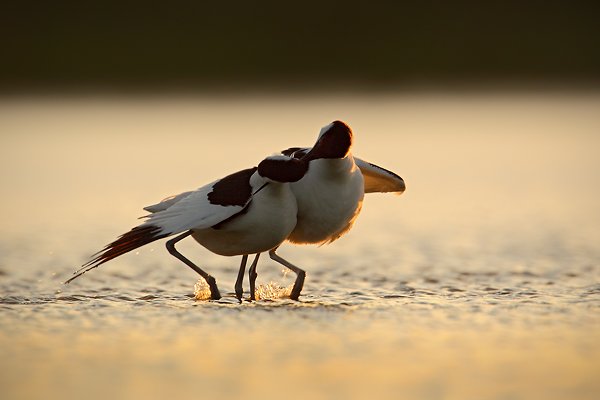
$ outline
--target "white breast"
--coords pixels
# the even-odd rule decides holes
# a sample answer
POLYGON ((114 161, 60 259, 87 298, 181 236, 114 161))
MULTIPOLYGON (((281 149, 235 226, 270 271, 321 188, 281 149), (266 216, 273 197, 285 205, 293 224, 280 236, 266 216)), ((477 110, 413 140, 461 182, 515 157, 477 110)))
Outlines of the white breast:
POLYGON ((225 256, 232 256, 242 254, 250 254, 268 251, 281 244, 293 229, 296 224, 297 207, 296 199, 287 183, 275 183, 271 182, 254 196, 246 212, 237 216, 215 228, 210 228, 194 231, 193 238, 199 243, 214 253, 225 256))
POLYGON ((349 230, 352 226, 361 209, 364 192, 363 176, 355 164, 352 156, 348 155, 345 159, 320 159, 311 161, 308 173, 299 181, 291 184, 292 190, 296 197, 298 204, 298 217, 296 226, 288 238, 292 243, 312 243, 316 244, 332 242, 349 230))

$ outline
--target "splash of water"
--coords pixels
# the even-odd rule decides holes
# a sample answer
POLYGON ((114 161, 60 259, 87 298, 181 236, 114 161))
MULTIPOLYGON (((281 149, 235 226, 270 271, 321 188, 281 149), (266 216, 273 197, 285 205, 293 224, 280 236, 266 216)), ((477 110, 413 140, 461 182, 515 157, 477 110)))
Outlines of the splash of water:
MULTIPOLYGON (((263 285, 263 284, 258 285, 255 292, 256 300, 273 300, 285 298, 289 298, 293 285, 290 285, 286 287, 280 285, 274 282, 263 285)), ((194 296, 196 300, 207 300, 211 299, 211 293, 210 288, 206 281, 201 278, 194 284, 194 296)))
POLYGON ((275 282, 271 282, 265 285, 261 284, 256 288, 255 297, 256 295, 256 300, 272 300, 284 298, 289 298, 293 285, 285 287, 281 286, 275 282))
POLYGON ((195 283, 194 288, 194 295, 196 300, 207 300, 211 298, 211 293, 210 288, 207 282, 202 278, 195 283))

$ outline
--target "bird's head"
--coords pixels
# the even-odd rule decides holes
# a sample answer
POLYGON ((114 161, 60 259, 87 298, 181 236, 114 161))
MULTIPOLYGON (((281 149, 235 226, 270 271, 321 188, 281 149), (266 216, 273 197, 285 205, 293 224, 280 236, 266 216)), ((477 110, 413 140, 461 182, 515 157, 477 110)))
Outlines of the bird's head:
POLYGON ((312 149, 302 158, 307 161, 318 159, 337 159, 346 157, 349 154, 353 139, 353 134, 351 128, 344 122, 336 120, 321 129, 318 139, 312 149))

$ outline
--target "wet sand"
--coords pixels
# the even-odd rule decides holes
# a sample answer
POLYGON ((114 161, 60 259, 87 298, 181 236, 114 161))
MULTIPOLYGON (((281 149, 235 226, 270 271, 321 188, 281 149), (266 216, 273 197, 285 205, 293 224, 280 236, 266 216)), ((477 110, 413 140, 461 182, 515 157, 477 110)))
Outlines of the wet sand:
MULTIPOLYGON (((262 397, 467 399, 596 399, 600 391, 600 210, 597 206, 600 192, 600 96, 591 94, 514 94, 502 94, 252 98, 86 99, 13 99, 0 102, 2 204, 0 238, 0 386, 6 399, 69 398, 262 397), (256 164, 264 156, 285 147, 312 144, 320 127, 335 118, 345 119, 356 130, 355 154, 399 173, 408 183, 405 195, 367 195, 359 221, 350 233, 327 247, 283 245, 280 254, 308 271, 301 302, 280 299, 238 303, 232 294, 239 258, 218 257, 188 241, 180 249, 215 275, 224 297, 220 302, 195 300, 196 274, 170 257, 160 241, 95 270, 67 286, 61 284, 74 269, 105 244, 137 223, 143 207, 176 192, 192 189, 228 173, 256 164)), ((259 283, 288 287, 294 278, 265 257, 259 265, 259 283)))

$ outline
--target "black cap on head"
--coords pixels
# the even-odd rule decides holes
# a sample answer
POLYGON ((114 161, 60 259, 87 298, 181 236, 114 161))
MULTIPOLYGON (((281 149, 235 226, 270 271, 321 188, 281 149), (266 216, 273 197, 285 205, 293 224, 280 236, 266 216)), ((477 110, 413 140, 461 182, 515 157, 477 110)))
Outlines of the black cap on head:
POLYGON ((299 180, 304 176, 308 169, 308 163, 301 160, 284 156, 274 156, 264 159, 258 166, 258 172, 261 176, 277 182, 295 182, 299 180))
POLYGON ((310 160, 322 158, 327 159, 344 158, 349 152, 352 145, 353 134, 352 131, 348 125, 342 121, 336 120, 322 129, 315 145, 310 152, 306 155, 306 159, 310 160))

